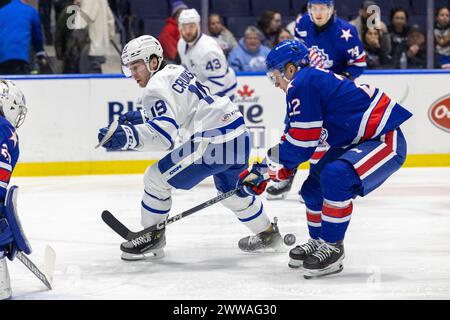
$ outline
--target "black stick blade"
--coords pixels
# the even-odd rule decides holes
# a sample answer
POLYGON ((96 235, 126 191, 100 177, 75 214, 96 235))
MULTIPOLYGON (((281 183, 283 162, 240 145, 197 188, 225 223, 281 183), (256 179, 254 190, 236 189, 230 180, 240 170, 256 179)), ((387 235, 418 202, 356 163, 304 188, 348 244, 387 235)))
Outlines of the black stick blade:
POLYGON ((126 240, 129 240, 129 236, 132 232, 116 218, 107 210, 104 210, 101 216, 103 221, 113 230, 123 238, 126 240))

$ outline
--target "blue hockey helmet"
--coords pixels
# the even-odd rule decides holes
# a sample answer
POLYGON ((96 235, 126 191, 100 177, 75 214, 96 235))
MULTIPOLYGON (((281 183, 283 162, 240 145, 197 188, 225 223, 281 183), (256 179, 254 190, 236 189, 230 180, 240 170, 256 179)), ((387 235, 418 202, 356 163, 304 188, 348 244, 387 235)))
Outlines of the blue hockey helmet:
POLYGON ((314 4, 324 4, 330 7, 334 7, 334 1, 332 0, 309 0, 308 2, 308 6, 310 6, 314 4))
POLYGON ((301 42, 297 40, 285 40, 273 48, 269 53, 266 59, 267 74, 269 78, 273 81, 273 71, 278 70, 283 76, 285 66, 289 63, 291 63, 300 68, 301 68, 310 64, 309 55, 309 51, 307 47, 301 42))

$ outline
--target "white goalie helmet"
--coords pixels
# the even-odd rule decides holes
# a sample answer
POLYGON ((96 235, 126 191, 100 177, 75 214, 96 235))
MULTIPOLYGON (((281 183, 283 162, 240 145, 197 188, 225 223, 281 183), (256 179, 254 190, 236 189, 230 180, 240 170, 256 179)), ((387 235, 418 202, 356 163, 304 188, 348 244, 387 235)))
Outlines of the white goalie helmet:
POLYGON ((127 43, 123 50, 121 58, 122 60, 122 69, 125 76, 130 77, 132 75, 130 70, 128 67, 129 64, 140 60, 143 60, 151 76, 159 69, 163 60, 163 51, 162 47, 160 43, 157 39, 152 36, 148 35, 143 35, 127 43), (158 67, 154 70, 150 70, 150 60, 154 54, 158 59, 158 67))
POLYGON ((0 80, 0 114, 4 117, 16 128, 20 127, 24 122, 27 111, 25 97, 21 90, 11 81, 7 80, 0 80))
POLYGON ((178 22, 180 29, 182 25, 187 24, 193 23, 197 24, 200 29, 200 24, 201 18, 199 14, 196 9, 186 9, 181 12, 178 21, 178 22))

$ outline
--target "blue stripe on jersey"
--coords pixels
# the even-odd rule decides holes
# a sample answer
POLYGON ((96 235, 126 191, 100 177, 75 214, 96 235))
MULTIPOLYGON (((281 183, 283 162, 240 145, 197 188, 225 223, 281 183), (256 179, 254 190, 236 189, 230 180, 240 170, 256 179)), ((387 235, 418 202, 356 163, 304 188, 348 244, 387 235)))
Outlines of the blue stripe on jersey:
POLYGON ((159 214, 167 214, 170 210, 171 209, 165 210, 159 210, 152 208, 148 206, 142 201, 141 202, 141 206, 142 204, 143 208, 152 213, 159 214))
POLYGON ((205 131, 202 134, 203 137, 212 137, 226 134, 227 132, 225 131, 235 129, 244 124, 245 124, 243 117, 240 117, 234 121, 226 126, 205 131))
POLYGON ((152 121, 151 121, 146 122, 151 126, 159 133, 165 137, 169 142, 171 146, 169 147, 172 149, 174 145, 174 144, 169 134, 156 124, 152 121))
POLYGON ((237 82, 235 83, 230 87, 227 89, 217 93, 215 94, 219 96, 224 96, 230 91, 236 88, 237 86, 237 82))
POLYGON ((261 214, 263 210, 263 205, 261 202, 261 207, 258 212, 254 215, 247 218, 242 219, 240 218, 238 219, 242 222, 246 222, 256 219, 260 214, 261 216, 261 214))
POLYGON ((158 120, 161 121, 165 121, 171 123, 178 131, 179 127, 179 126, 173 118, 168 117, 164 116, 160 116, 160 117, 153 118, 152 121, 158 120))

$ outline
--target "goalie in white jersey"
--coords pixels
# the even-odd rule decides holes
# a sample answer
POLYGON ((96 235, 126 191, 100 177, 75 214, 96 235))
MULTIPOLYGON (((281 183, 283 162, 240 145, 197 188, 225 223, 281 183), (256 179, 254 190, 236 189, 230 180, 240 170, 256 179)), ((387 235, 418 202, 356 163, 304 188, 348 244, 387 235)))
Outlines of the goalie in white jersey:
MULTIPOLYGON (((142 99, 143 110, 128 112, 120 117, 118 127, 109 141, 103 145, 108 150, 166 150, 171 152, 146 170, 144 178, 145 187, 141 205, 142 226, 146 228, 164 221, 168 216, 172 205, 171 188, 189 190, 209 176, 213 176, 217 191, 224 193, 236 188, 240 172, 247 167, 250 146, 249 135, 245 126, 243 116, 229 98, 211 95, 206 87, 197 81, 196 77, 182 66, 166 65, 163 61, 163 52, 159 42, 153 36, 142 36, 129 42, 123 50, 122 58, 125 74, 133 77, 140 87, 144 88, 142 99), (179 134, 187 135, 191 138, 179 147, 174 149, 174 141, 179 134)), ((276 223, 271 223, 265 213, 260 198, 249 196, 244 191, 224 200, 221 203, 234 212, 239 220, 245 224, 255 235, 243 238, 239 242, 239 247, 245 251, 260 251, 268 248, 277 249, 282 241, 276 223)), ((138 243, 124 242, 121 246, 123 260, 137 260, 162 255, 165 244, 165 228, 150 234, 145 241, 138 243)), ((101 128, 98 138, 100 142, 107 132, 108 128, 101 128)))
POLYGON ((227 96, 233 101, 237 84, 236 76, 234 70, 229 67, 227 60, 223 51, 215 40, 211 37, 201 32, 200 21, 200 16, 195 9, 183 10, 179 17, 178 22, 181 37, 178 43, 178 51, 182 64, 203 84, 207 86, 212 94, 220 96, 227 96))

